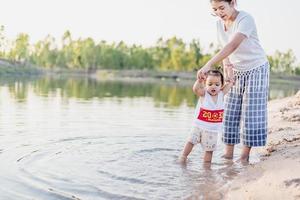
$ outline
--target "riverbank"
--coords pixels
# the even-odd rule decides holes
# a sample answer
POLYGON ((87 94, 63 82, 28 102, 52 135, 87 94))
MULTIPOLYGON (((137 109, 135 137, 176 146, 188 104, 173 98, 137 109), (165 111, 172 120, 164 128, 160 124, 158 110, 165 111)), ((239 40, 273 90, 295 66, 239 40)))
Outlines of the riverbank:
POLYGON ((269 129, 268 142, 266 147, 258 150, 263 160, 257 164, 247 166, 246 170, 237 177, 230 185, 226 198, 231 200, 248 199, 262 200, 269 199, 279 200, 283 199, 288 200, 300 199, 300 91, 294 96, 270 101, 268 106, 269 112, 269 129))
MULTIPOLYGON (((196 71, 192 72, 174 71, 165 71, 143 70, 96 70, 94 76, 101 79, 120 78, 147 78, 152 77, 150 78, 169 79, 176 79, 178 80, 183 79, 194 80, 196 77, 196 71)), ((271 76, 270 74, 272 80, 281 80, 282 84, 286 81, 291 81, 300 82, 300 76, 294 75, 290 75, 279 73, 271 73, 271 76)))
MULTIPOLYGON (((182 80, 194 80, 196 77, 196 71, 163 71, 139 69, 126 69, 122 70, 104 69, 78 69, 56 68, 46 68, 24 63, 2 59, 0 57, 0 76, 15 75, 39 75, 43 74, 50 75, 75 76, 88 77, 100 80, 119 79, 138 78, 145 79, 149 78, 156 79, 171 79, 179 81, 182 80)), ((282 73, 271 73, 271 80, 276 81, 276 83, 284 83, 292 81, 296 83, 300 83, 300 76, 294 75, 289 75, 282 73)))
MULTIPOLYGON (((24 75, 49 74, 73 76, 88 76, 92 78, 101 79, 139 78, 145 78, 168 79, 172 79, 179 80, 181 79, 194 80, 196 75, 196 71, 163 71, 140 69, 125 69, 121 70, 107 69, 79 69, 57 68, 48 68, 36 66, 29 63, 25 63, 21 62, 8 60, 6 59, 0 58, 0 76, 9 75, 24 75)), ((286 80, 300 82, 300 76, 294 75, 287 75, 283 73, 271 73, 271 78, 273 79, 285 81, 286 80)))
POLYGON ((6 76, 5 77, 13 76, 17 77, 18 76, 34 76, 43 74, 45 72, 41 69, 33 66, 24 65, 21 63, 17 63, 6 61, 2 59, 0 59, 0 77, 6 76))

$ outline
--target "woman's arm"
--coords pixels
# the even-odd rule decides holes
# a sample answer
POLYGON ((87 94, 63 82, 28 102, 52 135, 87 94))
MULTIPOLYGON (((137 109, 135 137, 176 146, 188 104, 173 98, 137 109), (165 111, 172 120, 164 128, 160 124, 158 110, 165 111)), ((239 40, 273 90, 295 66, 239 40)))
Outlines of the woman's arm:
POLYGON ((215 64, 221 61, 226 58, 232 53, 235 51, 245 38, 247 38, 245 35, 239 32, 237 33, 236 33, 231 41, 226 45, 214 56, 197 72, 197 77, 199 78, 203 77, 203 73, 204 74, 215 64))

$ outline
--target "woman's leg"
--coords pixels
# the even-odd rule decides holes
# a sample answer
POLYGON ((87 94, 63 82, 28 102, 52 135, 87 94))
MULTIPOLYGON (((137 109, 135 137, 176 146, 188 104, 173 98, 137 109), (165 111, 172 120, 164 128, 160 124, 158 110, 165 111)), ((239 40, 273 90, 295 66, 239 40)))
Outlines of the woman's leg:
POLYGON ((237 74, 235 74, 236 82, 235 84, 228 93, 225 97, 224 102, 224 129, 223 131, 222 140, 225 144, 226 145, 225 149, 225 153, 222 158, 232 159, 233 157, 234 149, 234 145, 240 143, 240 124, 242 111, 243 91, 244 81, 243 77, 242 77, 237 74))
POLYGON ((243 132, 242 136, 243 140, 243 147, 241 157, 242 160, 249 160, 250 150, 251 152, 251 147, 262 146, 266 145, 267 133, 267 103, 268 99, 269 71, 269 67, 267 62, 267 64, 256 69, 249 75, 248 80, 246 84, 244 96, 243 101, 243 111, 242 115, 243 127, 243 132))
POLYGON ((247 146, 243 146, 241 155, 241 159, 240 157, 241 161, 245 161, 248 162, 249 160, 250 153, 251 149, 251 147, 247 146))
POLYGON ((226 159, 232 159, 233 157, 234 149, 234 145, 227 144, 225 147, 225 153, 222 157, 226 159))

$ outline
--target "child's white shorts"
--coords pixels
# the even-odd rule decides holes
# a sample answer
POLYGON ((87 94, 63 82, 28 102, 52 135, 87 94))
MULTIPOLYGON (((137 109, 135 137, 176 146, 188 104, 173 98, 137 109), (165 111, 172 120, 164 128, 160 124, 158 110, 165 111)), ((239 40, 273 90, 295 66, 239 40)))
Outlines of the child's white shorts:
POLYGON ((201 145, 204 151, 212 151, 216 150, 218 137, 218 132, 216 131, 210 131, 204 130, 196 126, 193 126, 191 130, 190 136, 188 140, 190 142, 195 145, 198 143, 201 143, 201 145))

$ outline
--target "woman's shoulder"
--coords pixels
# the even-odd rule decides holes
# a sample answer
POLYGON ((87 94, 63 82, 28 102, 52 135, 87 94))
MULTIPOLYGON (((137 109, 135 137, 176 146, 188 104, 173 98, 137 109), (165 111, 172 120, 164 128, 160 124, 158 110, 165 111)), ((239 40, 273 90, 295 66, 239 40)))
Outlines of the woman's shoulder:
POLYGON ((223 23, 221 19, 217 19, 219 20, 216 20, 216 23, 217 27, 222 27, 223 23))
POLYGON ((242 10, 240 10, 236 20, 239 21, 243 20, 241 19, 246 19, 253 20, 253 16, 247 12, 242 10))

